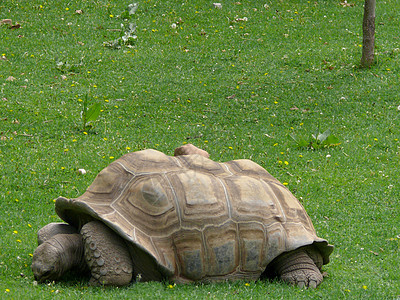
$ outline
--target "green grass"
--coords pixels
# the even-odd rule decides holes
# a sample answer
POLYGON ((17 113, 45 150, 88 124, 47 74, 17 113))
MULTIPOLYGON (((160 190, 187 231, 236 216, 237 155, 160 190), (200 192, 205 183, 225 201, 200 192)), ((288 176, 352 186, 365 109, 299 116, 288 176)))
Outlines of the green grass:
POLYGON ((392 299, 400 296, 399 254, 400 134, 398 105, 400 64, 398 0, 388 0, 377 4, 376 37, 376 64, 370 69, 358 69, 361 57, 363 0, 353 0, 354 7, 342 7, 338 1, 259 1, 223 2, 222 10, 214 9, 211 1, 139 1, 139 8, 133 19, 137 26, 137 40, 133 48, 113 50, 102 44, 120 37, 120 15, 130 2, 89 0, 85 1, 23 1, 5 0, 0 3, 0 19, 9 18, 22 25, 19 29, 0 28, 0 63, 0 231, 0 296, 10 298, 151 298, 260 298, 349 298, 392 299), (188 141, 208 151, 214 160, 223 161, 247 157, 260 164, 281 181, 300 199, 313 221, 319 236, 327 239, 336 247, 329 264, 324 269, 329 275, 317 290, 302 290, 279 283, 259 282, 246 286, 244 282, 207 285, 169 286, 163 283, 138 283, 122 289, 89 288, 86 281, 73 280, 49 285, 35 285, 30 266, 38 229, 56 219, 53 199, 59 196, 78 197, 100 171, 116 158, 130 151, 153 148, 172 155, 174 149, 188 141), (321 132, 329 128, 340 141, 340 146, 314 151, 297 147, 289 135, 310 136, 319 127, 321 132), (80 115, 86 94, 90 103, 100 103, 103 110, 94 128, 83 133, 80 115), (82 167, 89 172, 83 176, 75 172, 82 167), (56 66, 61 61, 65 63, 63 67, 56 66))

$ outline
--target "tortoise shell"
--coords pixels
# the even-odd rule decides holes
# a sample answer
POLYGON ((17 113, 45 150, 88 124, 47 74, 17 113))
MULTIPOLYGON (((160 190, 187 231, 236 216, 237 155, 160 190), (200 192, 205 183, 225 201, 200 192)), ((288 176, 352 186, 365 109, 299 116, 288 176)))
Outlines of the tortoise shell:
POLYGON ((288 189, 259 165, 249 160, 236 160, 223 163, 218 163, 199 155, 188 155, 172 157, 155 150, 144 150, 124 155, 112 163, 100 172, 84 194, 76 199, 68 199, 61 197, 56 200, 56 212, 65 221, 79 229, 87 222, 94 219, 99 219, 127 241, 134 263, 134 275, 139 276, 144 280, 161 280, 168 277, 176 282, 211 281, 230 279, 257 280, 272 260, 282 253, 313 244, 319 248, 325 264, 329 262, 329 256, 333 248, 326 240, 317 237, 314 227, 304 208, 288 189))

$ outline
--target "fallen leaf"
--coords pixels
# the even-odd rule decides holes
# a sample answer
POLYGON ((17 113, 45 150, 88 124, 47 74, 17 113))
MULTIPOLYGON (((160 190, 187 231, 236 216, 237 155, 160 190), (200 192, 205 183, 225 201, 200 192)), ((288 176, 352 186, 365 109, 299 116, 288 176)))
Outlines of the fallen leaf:
POLYGON ((17 79, 15 77, 11 76, 10 76, 5 80, 8 81, 14 81, 17 79))
POLYGON ((8 28, 11 29, 14 30, 12 29, 17 29, 21 28, 21 25, 17 23, 18 24, 13 25, 10 27, 8 28))
POLYGON ((346 0, 342 2, 340 2, 340 6, 341 5, 344 7, 349 7, 354 6, 354 3, 347 3, 347 1, 346 0))
POLYGON ((290 110, 298 110, 299 108, 295 106, 293 107, 291 107, 290 110))
POLYGON ((233 99, 237 96, 234 94, 230 96, 225 97, 227 98, 225 99, 233 99))
POLYGON ((81 10, 76 10, 75 13, 80 15, 81 14, 84 12, 81 10))
POLYGON ((0 21, 0 25, 5 25, 6 24, 12 26, 12 19, 3 19, 0 21))

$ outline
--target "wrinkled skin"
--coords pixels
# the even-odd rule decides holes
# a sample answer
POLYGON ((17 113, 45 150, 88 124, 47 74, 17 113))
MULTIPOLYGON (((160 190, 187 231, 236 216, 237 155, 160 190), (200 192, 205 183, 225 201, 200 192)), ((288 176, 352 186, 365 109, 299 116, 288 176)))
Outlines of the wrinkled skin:
POLYGON ((289 252, 281 254, 267 267, 271 269, 270 277, 277 277, 289 284, 302 288, 306 287, 315 288, 324 280, 321 272, 322 262, 322 257, 317 248, 310 246, 305 246, 289 252))
POLYGON ((87 272, 87 266, 84 260, 83 251, 83 242, 80 234, 57 234, 44 242, 38 246, 33 255, 32 263, 31 267, 35 278, 38 282, 42 282, 59 280, 65 274, 70 271, 75 271, 79 273, 87 272))

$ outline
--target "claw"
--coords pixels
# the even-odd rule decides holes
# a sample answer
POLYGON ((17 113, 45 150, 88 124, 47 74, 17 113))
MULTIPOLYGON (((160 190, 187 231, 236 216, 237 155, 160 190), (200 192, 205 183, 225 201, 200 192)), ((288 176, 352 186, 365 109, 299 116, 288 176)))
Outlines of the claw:
POLYGON ((310 280, 309 284, 309 288, 311 288, 315 289, 317 286, 317 282, 313 280, 310 280))

